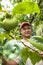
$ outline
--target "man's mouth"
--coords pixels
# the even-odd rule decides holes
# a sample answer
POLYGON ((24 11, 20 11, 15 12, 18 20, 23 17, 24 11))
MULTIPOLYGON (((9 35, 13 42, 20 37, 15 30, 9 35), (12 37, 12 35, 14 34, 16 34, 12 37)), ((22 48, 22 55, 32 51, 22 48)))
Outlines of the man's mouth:
POLYGON ((30 32, 26 33, 24 34, 30 34, 30 32))

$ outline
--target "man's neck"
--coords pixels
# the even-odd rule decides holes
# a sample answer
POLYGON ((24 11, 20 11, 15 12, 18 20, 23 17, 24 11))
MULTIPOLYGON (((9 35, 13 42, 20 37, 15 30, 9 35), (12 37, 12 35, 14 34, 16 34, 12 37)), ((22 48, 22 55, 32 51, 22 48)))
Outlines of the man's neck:
POLYGON ((30 38, 28 37, 23 37, 23 39, 22 40, 26 42, 28 42, 26 41, 30 38))
POLYGON ((27 41, 28 38, 24 37, 23 40, 27 41))

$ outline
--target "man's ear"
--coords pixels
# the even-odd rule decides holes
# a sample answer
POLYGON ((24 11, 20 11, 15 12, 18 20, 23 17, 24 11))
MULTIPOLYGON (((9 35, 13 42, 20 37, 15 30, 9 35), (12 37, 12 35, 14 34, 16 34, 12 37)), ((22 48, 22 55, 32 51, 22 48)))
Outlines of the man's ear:
POLYGON ((7 60, 4 58, 2 58, 2 65, 6 65, 7 64, 7 60))
POLYGON ((21 28, 20 30, 20 34, 22 34, 21 28))

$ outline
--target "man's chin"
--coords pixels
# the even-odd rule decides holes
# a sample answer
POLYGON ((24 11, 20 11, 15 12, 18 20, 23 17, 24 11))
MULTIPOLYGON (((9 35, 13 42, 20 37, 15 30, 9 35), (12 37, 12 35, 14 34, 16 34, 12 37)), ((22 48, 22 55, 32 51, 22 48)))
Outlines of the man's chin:
POLYGON ((30 38, 31 36, 30 35, 26 35, 25 37, 30 38))

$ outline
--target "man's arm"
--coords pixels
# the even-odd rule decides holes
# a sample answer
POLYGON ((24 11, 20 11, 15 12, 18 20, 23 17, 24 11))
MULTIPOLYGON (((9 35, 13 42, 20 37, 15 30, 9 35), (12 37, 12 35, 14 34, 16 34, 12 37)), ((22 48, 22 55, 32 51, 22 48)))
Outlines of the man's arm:
POLYGON ((10 60, 8 61, 4 58, 2 58, 2 65, 17 65, 19 64, 15 61, 17 60, 10 60))
POLYGON ((40 51, 40 55, 43 56, 43 50, 41 53, 40 51))
POLYGON ((18 65, 18 63, 14 60, 9 60, 6 65, 18 65))
POLYGON ((6 59, 3 57, 2 58, 2 65, 6 65, 7 63, 6 59))

